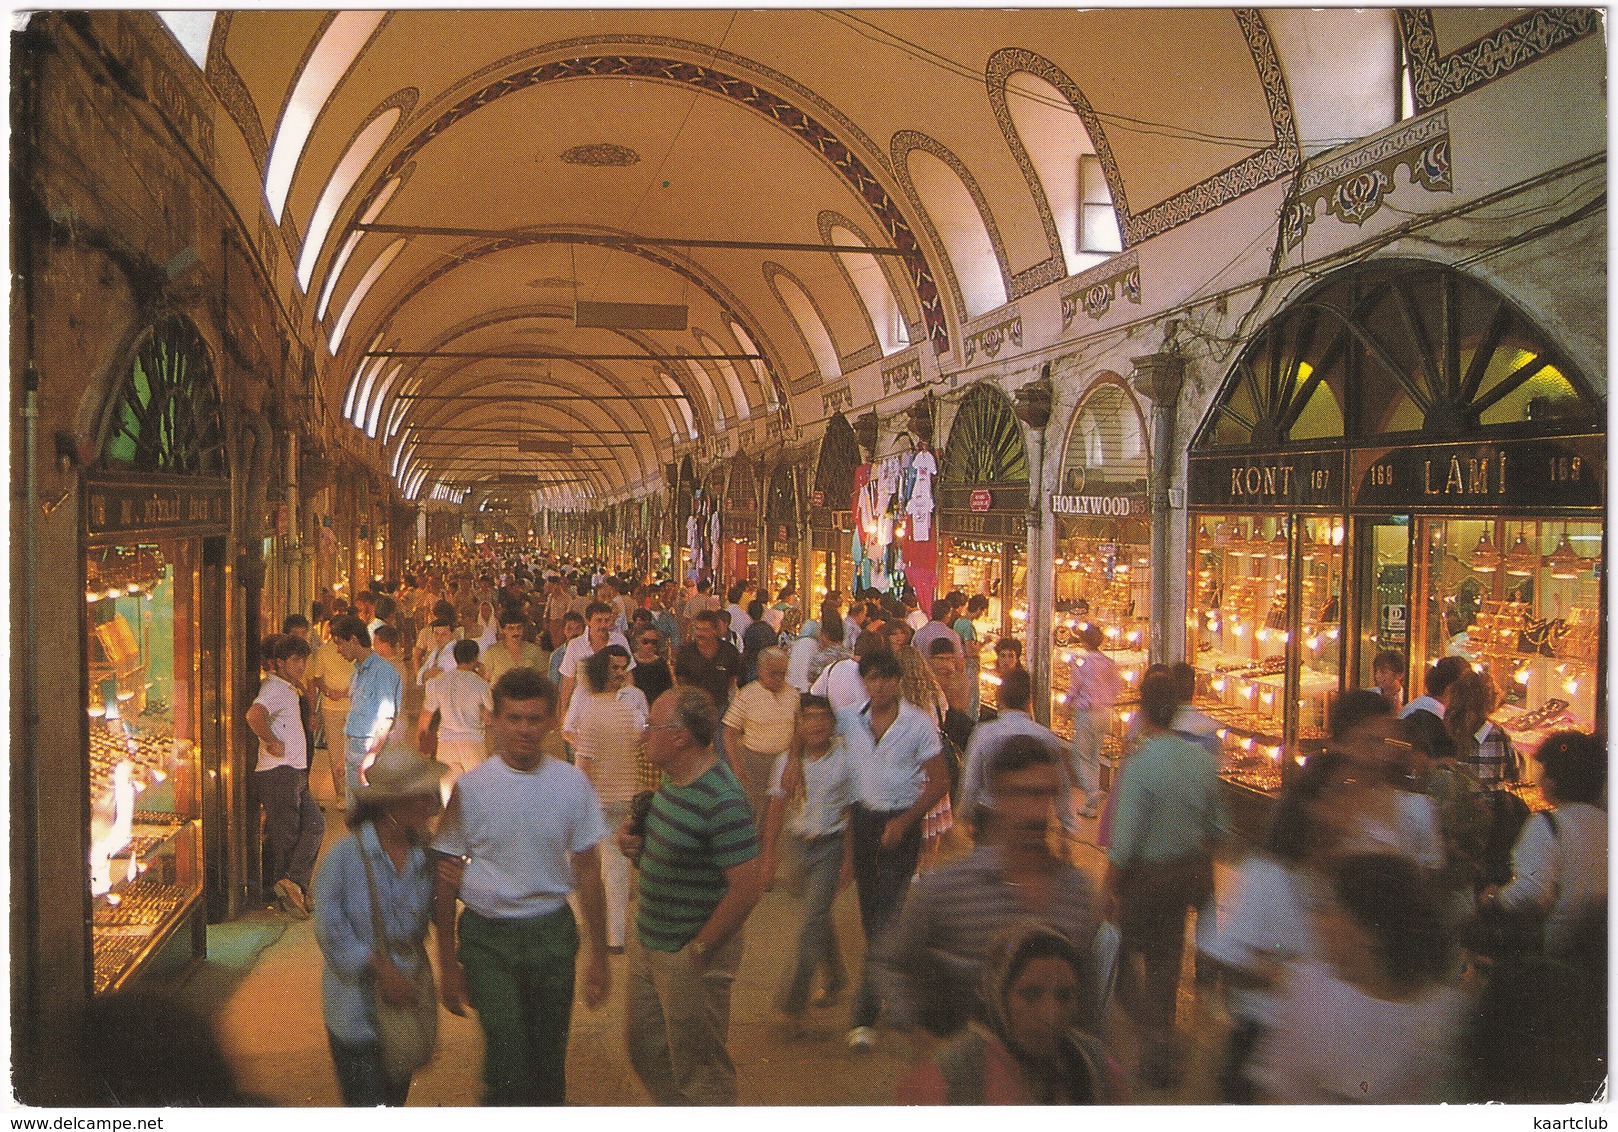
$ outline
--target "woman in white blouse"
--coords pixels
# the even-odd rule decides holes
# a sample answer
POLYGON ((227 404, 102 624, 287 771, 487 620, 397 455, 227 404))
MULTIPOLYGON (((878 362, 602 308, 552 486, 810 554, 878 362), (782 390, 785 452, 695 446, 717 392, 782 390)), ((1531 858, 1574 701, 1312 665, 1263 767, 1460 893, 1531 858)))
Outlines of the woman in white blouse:
MULTIPOLYGON (((629 681, 630 655, 622 645, 609 644, 582 663, 586 694, 573 696, 563 726, 564 737, 573 745, 576 765, 589 778, 599 797, 608 828, 617 829, 628 819, 630 803, 637 790, 637 756, 643 741, 648 709, 644 694, 629 681)), ((616 954, 624 950, 631 864, 612 843, 602 845, 602 866, 607 902, 607 941, 609 951, 616 954)))

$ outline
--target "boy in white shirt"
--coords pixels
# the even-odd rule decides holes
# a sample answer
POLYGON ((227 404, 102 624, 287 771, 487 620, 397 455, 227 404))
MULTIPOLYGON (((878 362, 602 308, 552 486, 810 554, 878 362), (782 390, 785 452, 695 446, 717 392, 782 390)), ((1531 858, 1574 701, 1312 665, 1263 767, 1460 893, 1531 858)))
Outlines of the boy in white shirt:
POLYGON ((308 919, 311 910, 307 894, 324 832, 324 819, 307 786, 308 754, 298 692, 311 652, 308 642, 291 635, 272 635, 262 645, 270 672, 246 715, 246 723, 260 741, 252 786, 255 799, 264 808, 262 884, 274 893, 282 910, 298 919, 308 919))

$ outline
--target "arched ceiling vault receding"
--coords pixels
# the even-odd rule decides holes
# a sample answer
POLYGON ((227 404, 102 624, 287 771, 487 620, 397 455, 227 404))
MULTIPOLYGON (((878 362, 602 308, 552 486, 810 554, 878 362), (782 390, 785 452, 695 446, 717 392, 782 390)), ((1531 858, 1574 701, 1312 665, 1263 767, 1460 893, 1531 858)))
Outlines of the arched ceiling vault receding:
MULTIPOLYGON (((357 51, 311 111, 278 224, 266 203, 260 223, 309 280, 303 303, 312 348, 354 307, 334 358, 315 349, 335 411, 375 343, 417 354, 462 347, 495 357, 394 359, 366 367, 365 414, 390 462, 429 428, 639 429, 581 473, 585 487, 544 489, 546 499, 584 500, 653 483, 690 442, 740 427, 807 401, 820 366, 852 372, 924 336, 952 372, 962 323, 960 272, 942 243, 975 225, 988 252, 972 254, 1012 302, 1063 279, 1075 185, 1061 185, 1062 213, 1045 184, 1073 164, 1034 128, 1016 131, 1016 100, 1043 97, 1038 118, 1059 127, 1070 113, 1098 157, 1126 248, 1156 237, 1292 175, 1304 157, 1393 125, 1400 49, 1413 61, 1417 112, 1444 102, 1450 73, 1487 83, 1600 29, 1599 18, 1566 8, 1535 11, 1075 8, 925 10, 503 9, 398 10, 344 40, 357 51), (570 317, 578 300, 687 308, 679 329, 588 329, 570 317), (922 138, 965 188, 915 200, 894 142, 922 138), (526 371, 538 396, 599 396, 600 403, 468 400, 526 371), (790 278, 827 339, 807 343, 775 285, 790 278), (354 144, 390 103, 400 111, 373 158, 361 163, 354 144), (1501 64, 1488 45, 1517 30, 1537 44, 1533 58, 1501 64), (871 248, 830 250, 833 226, 871 248), (510 354, 557 354, 520 371, 510 354), (456 401, 415 401, 411 394, 435 391, 456 401), (400 239, 404 246, 378 271, 378 259, 400 239), (372 288, 356 303, 358 282, 374 273, 372 288)), ((220 13, 202 71, 257 166, 259 189, 287 108, 314 89, 305 73, 340 14, 264 9, 220 13)), ((416 445, 407 464, 410 484, 471 473, 471 460, 416 445)))

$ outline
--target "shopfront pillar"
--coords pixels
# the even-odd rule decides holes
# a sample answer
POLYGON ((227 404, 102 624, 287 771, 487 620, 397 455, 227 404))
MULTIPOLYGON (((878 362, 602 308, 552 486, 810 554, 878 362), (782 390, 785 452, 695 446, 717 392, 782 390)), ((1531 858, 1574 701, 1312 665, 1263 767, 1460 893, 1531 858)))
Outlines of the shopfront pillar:
MULTIPOLYGON (((1044 468, 1046 428, 1051 417, 1053 398, 1050 365, 1042 367, 1041 378, 1015 391, 1015 410, 1019 420, 1028 427, 1028 454, 1029 482, 1027 524, 1028 595, 1050 595, 1053 587, 1050 525, 1044 521, 1046 494, 1044 468)), ((1050 721, 1051 654, 1047 648, 1035 647, 1035 643, 1049 640, 1053 630, 1051 601, 1042 599, 1029 601, 1024 654, 1034 690, 1033 708, 1037 722, 1048 725, 1050 721)))
MULTIPOLYGON (((1176 409, 1185 377, 1185 358, 1167 346, 1155 354, 1133 358, 1134 389, 1151 403, 1151 461, 1148 490, 1151 519, 1151 556, 1154 563, 1167 563, 1174 548, 1173 529, 1181 524, 1171 508, 1171 483, 1174 465, 1176 409)), ((1149 660, 1159 664, 1182 654, 1184 637, 1183 612, 1173 606, 1173 593, 1166 583, 1168 571, 1154 571, 1151 599, 1149 660)))

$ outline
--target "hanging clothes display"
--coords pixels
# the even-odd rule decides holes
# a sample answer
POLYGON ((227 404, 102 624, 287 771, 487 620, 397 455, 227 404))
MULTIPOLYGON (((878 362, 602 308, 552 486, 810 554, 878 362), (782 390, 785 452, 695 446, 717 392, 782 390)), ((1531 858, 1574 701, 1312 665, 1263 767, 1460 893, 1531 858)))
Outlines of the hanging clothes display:
POLYGON ((932 454, 923 447, 918 453, 898 453, 856 468, 851 509, 855 521, 851 545, 855 589, 873 588, 899 597, 906 588, 913 589, 925 607, 932 602, 936 576, 936 547, 931 538, 932 504, 931 482, 937 468, 932 454))

